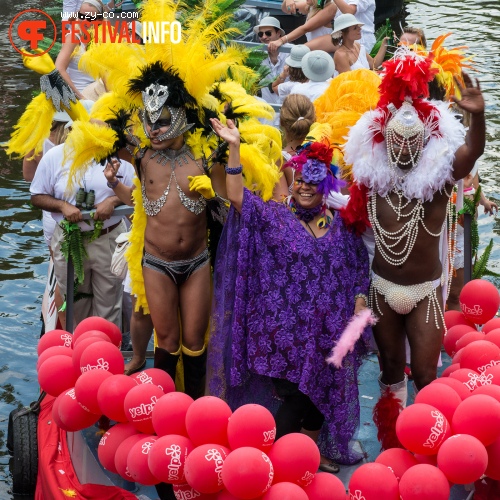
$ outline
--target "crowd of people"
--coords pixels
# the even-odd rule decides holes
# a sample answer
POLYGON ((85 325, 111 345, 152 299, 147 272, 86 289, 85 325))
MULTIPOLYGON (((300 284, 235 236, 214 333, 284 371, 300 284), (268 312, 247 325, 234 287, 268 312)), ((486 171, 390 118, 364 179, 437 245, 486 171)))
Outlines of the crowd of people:
MULTIPOLYGON (((485 148, 484 102, 480 88, 465 73, 456 75, 459 94, 439 102, 429 99, 429 84, 436 78, 422 30, 408 27, 403 31, 395 58, 384 64, 377 106, 353 120, 344 145, 329 143, 329 125, 318 124, 314 102, 350 72, 379 70, 386 53, 387 39, 373 59, 369 54, 374 44, 374 0, 328 0, 321 2, 282 0, 285 14, 307 14, 304 26, 286 34, 276 18, 266 17, 253 29, 259 41, 267 45, 267 85, 261 89, 261 98, 269 104, 283 104, 278 119, 284 143, 275 142, 264 111, 249 135, 249 121, 230 113, 238 107, 224 102, 220 113, 210 115, 205 105, 209 102, 179 66, 148 60, 127 84, 129 97, 142 105, 138 128, 109 125, 124 142, 104 156, 106 166, 90 161, 74 175, 72 158, 65 156, 64 136, 55 134, 64 115, 55 117, 51 147, 25 167, 33 204, 53 215, 53 235, 47 235, 62 295, 67 287, 61 244, 67 231, 59 223, 63 220, 94 236, 86 239, 85 280, 79 291, 93 294, 74 309, 76 323, 88 315, 99 315, 119 324, 123 283, 109 272, 116 236, 126 230, 125 223, 112 212, 120 202, 134 207, 133 229, 134 249, 128 253, 129 273, 125 285, 135 304, 130 323, 133 357, 126 367, 128 375, 144 368, 146 351, 153 327, 156 336, 154 366, 168 372, 193 399, 207 393, 224 398, 234 408, 249 402, 264 404, 276 414, 277 438, 291 432, 304 432, 318 442, 322 455, 320 469, 337 473, 337 463, 353 463, 360 458, 349 446, 359 421, 357 371, 372 339, 369 326, 338 369, 325 360, 353 316, 370 306, 379 321, 372 330, 380 356, 381 399, 375 418, 386 420, 384 398, 394 400, 396 413, 406 404, 406 338, 410 344, 412 376, 418 390, 435 379, 443 332, 449 276, 452 270, 441 250, 454 183, 465 178, 467 188, 478 181, 473 167, 485 148), (80 189, 95 193, 93 223, 84 224, 77 198, 80 189), (266 180, 252 166, 261 155, 270 164, 266 180), (471 117, 467 131, 451 111, 450 104, 471 117), (306 33, 307 45, 292 45, 289 55, 278 50, 306 33), (258 149, 251 149, 249 136, 259 134, 258 149), (413 75, 412 86, 406 85, 408 73, 413 75), (374 245, 364 246, 372 233, 374 245)), ((77 99, 83 98, 89 82, 81 75, 76 61, 87 48, 64 44, 55 66, 77 99)), ((79 12, 104 12, 100 0, 85 0, 79 12)), ((492 214, 498 207, 484 197, 484 210, 492 214)), ((210 98, 228 93, 220 87, 210 98)), ((113 80, 102 82, 113 91, 113 80)))

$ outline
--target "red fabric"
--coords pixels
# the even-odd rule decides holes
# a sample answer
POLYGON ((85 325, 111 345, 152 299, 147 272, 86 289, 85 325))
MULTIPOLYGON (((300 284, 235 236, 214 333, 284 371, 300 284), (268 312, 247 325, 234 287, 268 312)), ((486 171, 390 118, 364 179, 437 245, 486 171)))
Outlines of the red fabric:
POLYGON ((370 224, 368 217, 367 207, 368 201, 368 189, 366 186, 355 183, 349 188, 350 196, 349 201, 346 207, 342 209, 340 213, 347 227, 353 229, 360 236, 370 224))
POLYGON ((67 500, 71 498, 95 500, 137 500, 136 496, 121 488, 94 484, 80 484, 72 464, 67 444, 66 432, 61 430, 52 419, 52 408, 55 398, 47 395, 42 402, 38 423, 38 473, 35 500, 67 500))
POLYGON ((388 387, 381 396, 379 400, 374 407, 373 412, 373 419, 378 431, 376 436, 381 444, 382 451, 392 448, 404 448, 401 444, 396 434, 396 422, 399 415, 403 408, 400 399, 397 399, 392 391, 388 387))

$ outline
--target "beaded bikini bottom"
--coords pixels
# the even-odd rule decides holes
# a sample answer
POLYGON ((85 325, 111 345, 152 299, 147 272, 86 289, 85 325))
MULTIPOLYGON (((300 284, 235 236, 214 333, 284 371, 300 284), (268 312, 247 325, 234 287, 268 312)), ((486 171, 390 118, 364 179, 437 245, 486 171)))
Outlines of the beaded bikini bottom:
POLYGON ((433 307, 434 315, 437 328, 441 328, 438 321, 438 312, 444 324, 443 314, 438 299, 436 291, 438 287, 444 283, 444 277, 418 284, 405 286, 393 283, 383 278, 372 272, 372 278, 370 288, 370 295, 369 299, 371 309, 374 305, 378 313, 383 316, 378 303, 377 292, 384 297, 386 303, 398 314, 405 315, 409 313, 425 298, 429 299, 426 318, 426 323, 430 322, 429 321, 431 305, 433 307))

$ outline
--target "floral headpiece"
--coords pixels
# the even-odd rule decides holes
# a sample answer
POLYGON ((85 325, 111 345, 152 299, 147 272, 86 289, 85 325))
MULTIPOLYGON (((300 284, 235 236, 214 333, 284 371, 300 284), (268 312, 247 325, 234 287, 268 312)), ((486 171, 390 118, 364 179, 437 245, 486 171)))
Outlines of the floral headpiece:
POLYGON ((317 192, 325 196, 329 194, 332 190, 337 192, 345 185, 344 181, 337 179, 338 168, 332 163, 333 152, 333 148, 321 142, 308 142, 303 145, 297 150, 297 154, 293 156, 290 160, 283 165, 283 168, 292 167, 296 172, 301 173, 305 183, 317 184, 317 192))

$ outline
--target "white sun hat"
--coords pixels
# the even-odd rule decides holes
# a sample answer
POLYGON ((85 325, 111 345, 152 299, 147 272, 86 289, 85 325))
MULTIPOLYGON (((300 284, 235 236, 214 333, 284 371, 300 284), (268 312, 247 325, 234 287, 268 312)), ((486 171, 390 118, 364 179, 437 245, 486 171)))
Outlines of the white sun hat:
POLYGON ((302 61, 304 56, 310 52, 310 48, 305 45, 295 45, 290 49, 290 54, 285 60, 285 64, 291 67, 296 68, 302 68, 302 61))
POLYGON ((285 35, 285 31, 281 28, 280 21, 276 18, 271 16, 267 16, 263 18, 262 18, 259 25, 255 26, 253 30, 256 35, 260 30, 261 27, 272 27, 276 28, 280 31, 282 35, 285 35))
POLYGON ((342 35, 342 30, 355 25, 363 26, 364 24, 356 19, 356 17, 352 14, 346 13, 348 14, 343 14, 335 18, 333 30, 331 34, 332 38, 340 38, 342 35))
POLYGON ((320 50, 314 50, 305 55, 302 60, 302 70, 304 74, 310 81, 319 82, 325 81, 332 77, 335 69, 333 58, 327 52, 320 50))

